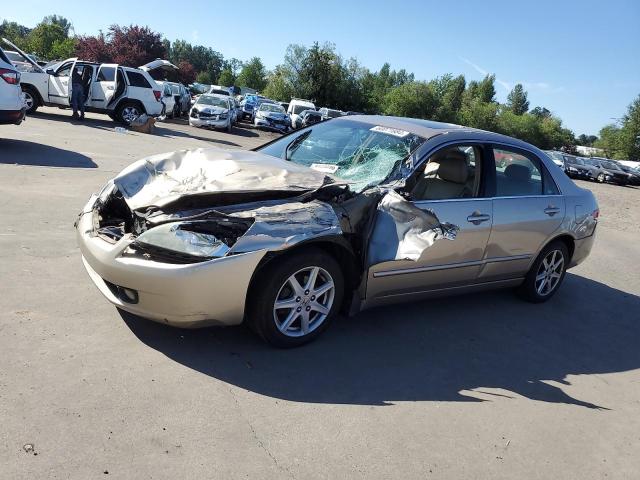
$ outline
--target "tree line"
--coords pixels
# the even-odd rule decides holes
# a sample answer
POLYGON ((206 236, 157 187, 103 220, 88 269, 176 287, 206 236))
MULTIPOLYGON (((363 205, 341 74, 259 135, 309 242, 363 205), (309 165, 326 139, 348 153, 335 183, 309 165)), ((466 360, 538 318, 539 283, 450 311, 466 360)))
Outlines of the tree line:
POLYGON ((170 41, 148 27, 112 25, 107 31, 91 36, 75 36, 70 21, 58 15, 49 15, 33 29, 5 20, 0 25, 0 34, 10 38, 20 47, 43 58, 52 59, 74 56, 87 60, 139 66, 158 58, 168 59, 180 68, 176 80, 186 84, 194 82, 252 88, 275 100, 288 101, 293 97, 312 99, 318 105, 347 111, 412 117, 459 124, 496 132, 522 139, 543 149, 560 149, 573 153, 577 144, 602 148, 607 156, 623 159, 640 159, 640 95, 617 125, 606 125, 597 136, 574 135, 551 110, 543 106, 530 107, 527 93, 521 84, 516 84, 503 104, 496 100, 495 75, 488 75, 480 81, 467 81, 463 75, 446 74, 427 81, 416 79, 414 74, 403 69, 395 70, 386 62, 378 71, 373 71, 360 64, 356 58, 342 58, 333 44, 291 45, 286 49, 282 63, 269 71, 258 56, 245 61, 234 58, 225 59, 223 54, 210 47, 192 44, 184 40, 170 41))

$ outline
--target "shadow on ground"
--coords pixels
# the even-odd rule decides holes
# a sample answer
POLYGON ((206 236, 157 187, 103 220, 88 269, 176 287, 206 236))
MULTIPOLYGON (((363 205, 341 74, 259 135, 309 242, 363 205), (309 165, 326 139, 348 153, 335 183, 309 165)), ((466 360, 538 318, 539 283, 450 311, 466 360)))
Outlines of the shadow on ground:
POLYGON ((522 302, 508 290, 381 308, 364 312, 353 318, 342 318, 314 343, 294 350, 278 350, 270 348, 243 328, 180 330, 158 324, 121 312, 127 324, 141 341, 187 367, 253 392, 282 399, 303 402, 377 405, 403 401, 483 401, 470 392, 490 388, 504 389, 507 393, 483 392, 484 397, 492 395, 512 397, 511 393, 544 402, 571 404, 592 408, 607 408, 573 398, 548 380, 566 384, 568 375, 611 373, 640 368, 640 320, 640 298, 573 274, 568 274, 563 287, 549 303, 537 305, 522 302))
POLYGON ((76 152, 38 143, 20 140, 0 138, 0 164, 13 164, 37 166, 77 168, 97 168, 97 164, 92 161, 90 157, 76 152))

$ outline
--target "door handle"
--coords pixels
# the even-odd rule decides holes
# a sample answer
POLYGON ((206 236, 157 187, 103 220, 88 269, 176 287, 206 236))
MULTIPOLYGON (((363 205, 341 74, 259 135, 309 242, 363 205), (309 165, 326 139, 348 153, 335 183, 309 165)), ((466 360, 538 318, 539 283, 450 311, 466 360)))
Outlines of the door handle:
POLYGON ((550 216, 554 216, 556 214, 560 212, 560 208, 556 207, 552 206, 554 205, 549 205, 545 210, 544 208, 544 213, 550 216))
POLYGON ((483 222, 489 221, 491 217, 489 216, 491 215, 483 214, 479 213, 481 212, 476 211, 469 216, 467 217, 467 221, 474 224, 474 225, 478 225, 483 222))

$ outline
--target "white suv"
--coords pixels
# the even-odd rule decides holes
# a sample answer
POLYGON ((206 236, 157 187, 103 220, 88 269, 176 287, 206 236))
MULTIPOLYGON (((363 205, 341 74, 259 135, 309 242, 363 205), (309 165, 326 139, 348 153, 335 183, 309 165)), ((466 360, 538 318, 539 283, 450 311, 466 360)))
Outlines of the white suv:
POLYGON ((20 86, 20 80, 21 74, 15 68, 4 53, 0 47, 0 124, 20 124, 25 116, 25 105, 24 100, 20 86))
POLYGON ((70 82, 71 74, 77 66, 81 72, 85 89, 85 110, 90 112, 105 113, 115 120, 129 125, 134 119, 144 113, 150 116, 157 116, 162 113, 161 90, 147 71, 114 64, 102 64, 70 58, 53 65, 45 70, 9 41, 2 39, 22 55, 25 62, 31 63, 34 71, 22 72, 21 85, 25 98, 27 113, 33 112, 41 105, 69 107, 71 102, 71 87, 70 82))

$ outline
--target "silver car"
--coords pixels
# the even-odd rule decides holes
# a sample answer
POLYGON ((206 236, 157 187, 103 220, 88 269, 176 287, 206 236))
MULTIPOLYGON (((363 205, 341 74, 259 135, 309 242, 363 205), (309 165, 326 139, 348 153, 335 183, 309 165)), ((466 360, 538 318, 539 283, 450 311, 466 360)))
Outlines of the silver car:
POLYGON ((584 261, 592 248, 599 210, 592 192, 577 187, 542 151, 524 142, 501 135, 454 125, 412 119, 377 116, 351 116, 333 119, 286 135, 253 151, 202 149, 157 155, 132 164, 91 197, 77 219, 77 235, 85 268, 100 291, 117 307, 149 319, 180 327, 247 324, 264 339, 277 347, 298 346, 320 335, 340 311, 351 314, 380 305, 501 287, 514 287, 530 302, 545 302, 558 291, 567 269, 584 261))

